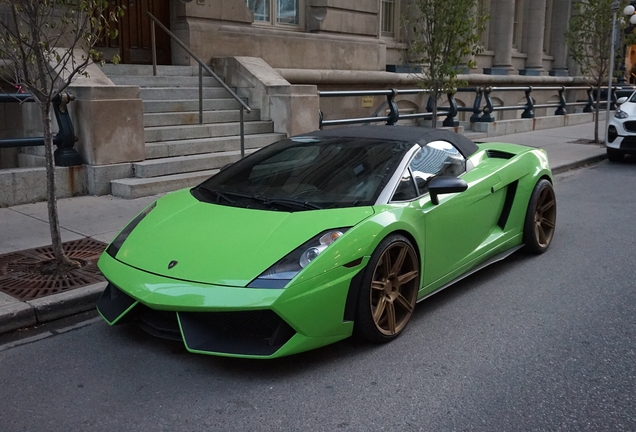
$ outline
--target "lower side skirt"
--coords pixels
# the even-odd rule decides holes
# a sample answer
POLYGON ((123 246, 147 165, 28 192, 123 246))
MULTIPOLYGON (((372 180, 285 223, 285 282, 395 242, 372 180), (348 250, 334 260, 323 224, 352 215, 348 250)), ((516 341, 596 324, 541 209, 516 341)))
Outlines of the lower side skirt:
POLYGON ((504 259, 525 246, 524 244, 521 244, 505 251, 493 257, 467 272, 463 274, 432 292, 423 297, 417 301, 418 303, 441 291, 471 275, 488 266, 504 259))

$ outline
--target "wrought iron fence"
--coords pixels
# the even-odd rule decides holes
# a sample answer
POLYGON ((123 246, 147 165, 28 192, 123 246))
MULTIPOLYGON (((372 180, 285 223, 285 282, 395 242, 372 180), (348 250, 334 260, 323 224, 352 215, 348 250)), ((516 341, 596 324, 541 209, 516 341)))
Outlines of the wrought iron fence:
MULTIPOLYGON (((60 92, 53 100, 53 107, 59 130, 53 138, 53 143, 57 148, 54 153, 55 166, 71 166, 82 165, 83 162, 80 155, 74 147, 76 139, 72 122, 67 107, 68 103, 74 100, 74 96, 67 92, 60 92)), ((44 146, 44 137, 28 137, 26 138, 13 138, 0 140, 0 148, 7 148, 44 146)), ((6 94, 0 94, 0 103, 22 103, 35 102, 35 98, 30 94, 25 93, 13 94, 6 94)))
MULTIPOLYGON (((535 118, 535 109, 548 108, 556 108, 554 115, 565 115, 568 107, 584 106, 583 112, 592 112, 595 104, 594 92, 597 88, 590 86, 568 87, 563 86, 547 87, 534 87, 530 86, 516 87, 503 87, 480 86, 459 88, 454 92, 447 93, 447 105, 438 106, 437 110, 440 117, 444 116, 443 126, 453 127, 460 125, 456 116, 460 112, 471 112, 470 123, 495 122, 493 113, 500 111, 523 110, 520 118, 535 118), (522 105, 502 106, 494 106, 491 96, 492 92, 513 92, 525 92, 526 103, 522 105), (555 92, 558 97, 559 101, 555 103, 535 104, 531 93, 539 91, 546 91, 555 92), (475 93, 475 99, 472 107, 458 107, 455 97, 455 93, 475 93), (565 91, 587 91, 586 101, 566 102, 565 91)), ((386 100, 370 117, 324 120, 322 110, 319 117, 319 127, 356 124, 365 124, 385 121, 387 125, 393 125, 400 120, 417 119, 432 119, 432 99, 430 95, 426 107, 427 112, 400 114, 395 98, 400 95, 431 94, 431 89, 390 89, 385 90, 327 91, 318 91, 319 96, 324 98, 366 96, 385 96, 386 100), (378 115, 384 110, 388 110, 387 115, 378 115)), ((630 93, 634 91, 633 87, 622 87, 612 86, 611 100, 614 105, 617 97, 617 92, 630 93)), ((607 102, 607 87, 601 87, 604 91, 607 102)), ((595 103, 604 103, 602 99, 595 103)))

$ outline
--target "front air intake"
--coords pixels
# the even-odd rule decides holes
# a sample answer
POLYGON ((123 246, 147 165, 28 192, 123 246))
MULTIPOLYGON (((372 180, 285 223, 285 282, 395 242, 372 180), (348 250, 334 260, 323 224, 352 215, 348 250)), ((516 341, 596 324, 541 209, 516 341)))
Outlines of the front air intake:
POLYGON ((206 352, 262 356, 272 355, 293 337, 295 332, 287 323, 274 312, 270 310, 258 310, 256 311, 226 312, 179 312, 178 316, 184 341, 189 350, 201 352, 206 352))

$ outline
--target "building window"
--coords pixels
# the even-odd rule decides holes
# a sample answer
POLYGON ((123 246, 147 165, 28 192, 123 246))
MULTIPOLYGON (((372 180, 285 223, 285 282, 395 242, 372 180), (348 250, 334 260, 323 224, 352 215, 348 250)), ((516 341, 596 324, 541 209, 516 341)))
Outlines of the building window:
POLYGON ((543 51, 548 54, 550 53, 551 33, 552 24, 553 0, 546 0, 545 18, 544 41, 543 51))
POLYGON ((397 16, 396 9, 396 0, 381 0, 381 11, 382 15, 381 24, 381 35, 387 37, 395 37, 396 35, 395 28, 396 30, 396 25, 395 21, 397 16))
MULTIPOLYGON (((490 4, 490 0, 479 0, 477 4, 477 16, 480 17, 485 16, 490 17, 490 4)), ((484 28, 484 29, 480 35, 480 40, 484 48, 487 48, 489 45, 489 28, 490 18, 489 18, 484 28)))
POLYGON ((523 0, 515 0, 514 22, 513 27, 513 47, 519 49, 521 48, 522 33, 523 19, 523 8, 524 4, 523 0))
POLYGON ((300 26, 300 9, 299 0, 247 0, 247 5, 249 9, 253 11, 255 22, 266 23, 274 25, 300 26))

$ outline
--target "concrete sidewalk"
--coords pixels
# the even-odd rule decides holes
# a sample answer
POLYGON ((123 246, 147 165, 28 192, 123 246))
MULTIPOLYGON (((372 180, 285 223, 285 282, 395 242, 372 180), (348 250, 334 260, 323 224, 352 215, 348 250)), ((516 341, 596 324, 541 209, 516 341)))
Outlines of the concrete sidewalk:
MULTIPOLYGON (((108 244, 124 226, 140 211, 158 197, 153 196, 130 200, 121 199, 111 196, 85 196, 58 200, 59 216, 63 242, 89 237, 108 244)), ((546 149, 554 174, 605 159, 606 154, 604 146, 577 143, 577 141, 594 138, 594 123, 522 133, 478 140, 515 143, 546 149)), ((25 302, 19 301, 8 295, 0 292, 0 334, 56 319, 93 308, 95 302, 106 283, 101 283, 25 302)), ((0 254, 51 245, 46 202, 42 202, 0 209, 0 254)), ((601 135, 605 129, 602 121, 598 129, 601 135)))

